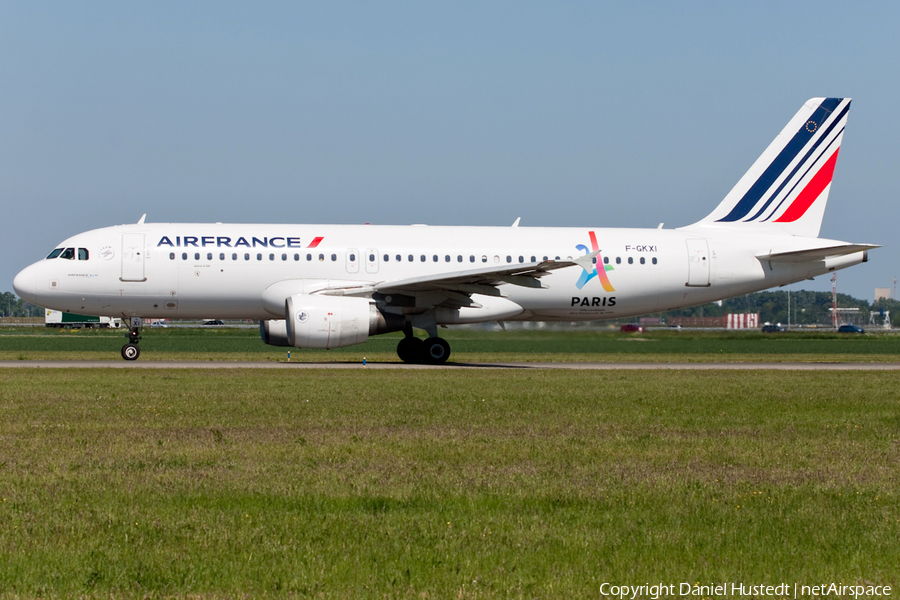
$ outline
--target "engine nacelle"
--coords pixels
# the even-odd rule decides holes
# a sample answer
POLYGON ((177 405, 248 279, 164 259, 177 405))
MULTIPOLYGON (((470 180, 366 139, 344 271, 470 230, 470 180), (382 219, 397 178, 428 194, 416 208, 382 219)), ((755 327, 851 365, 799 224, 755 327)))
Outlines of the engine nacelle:
MULTIPOLYGON (((332 348, 348 346, 365 342, 371 334, 382 333, 403 329, 403 319, 395 315, 383 315, 369 299, 352 297, 302 294, 298 294, 289 297, 286 301, 285 338, 288 345, 301 348, 332 348)), ((270 326, 270 333, 275 330, 277 326, 270 326)))
POLYGON ((276 346, 291 346, 288 339, 286 322, 283 320, 268 320, 260 321, 260 332, 262 340, 265 344, 276 346))

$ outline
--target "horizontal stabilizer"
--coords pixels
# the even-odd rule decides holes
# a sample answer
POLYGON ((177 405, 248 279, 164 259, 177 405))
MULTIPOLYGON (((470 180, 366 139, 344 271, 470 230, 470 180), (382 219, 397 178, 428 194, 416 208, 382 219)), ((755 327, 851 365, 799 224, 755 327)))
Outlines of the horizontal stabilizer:
POLYGON ((879 245, 867 244, 843 244, 817 248, 783 252, 776 252, 764 255, 756 256, 761 260, 789 263, 814 261, 852 254, 857 252, 861 252, 881 247, 879 245))

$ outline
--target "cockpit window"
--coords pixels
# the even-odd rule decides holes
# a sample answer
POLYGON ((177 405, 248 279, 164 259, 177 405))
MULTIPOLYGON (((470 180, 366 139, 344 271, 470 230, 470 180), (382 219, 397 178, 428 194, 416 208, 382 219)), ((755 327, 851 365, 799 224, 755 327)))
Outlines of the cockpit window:
POLYGON ((63 251, 63 248, 57 248, 52 251, 47 257, 47 259, 54 259, 58 257, 63 251))
POLYGON ((60 254, 60 258, 64 259, 73 260, 75 257, 75 249, 73 248, 67 248, 60 254))
POLYGON ((89 258, 89 253, 87 249, 85 248, 78 248, 78 260, 88 260, 89 258))

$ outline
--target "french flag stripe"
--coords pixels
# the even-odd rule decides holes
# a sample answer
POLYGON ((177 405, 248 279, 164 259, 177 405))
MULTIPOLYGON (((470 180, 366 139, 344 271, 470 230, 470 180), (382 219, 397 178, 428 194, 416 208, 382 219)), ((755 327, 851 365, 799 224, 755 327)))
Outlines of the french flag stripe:
MULTIPOLYGON (((818 126, 810 131, 805 122, 759 177, 727 216, 719 220, 719 222, 734 222, 745 218, 777 179, 788 167, 818 130, 818 126)), ((838 98, 826 98, 807 120, 821 125, 837 108, 842 100, 838 98)))
POLYGON ((793 222, 802 217, 813 203, 831 182, 839 150, 839 147, 807 185, 795 200, 775 222, 793 222))

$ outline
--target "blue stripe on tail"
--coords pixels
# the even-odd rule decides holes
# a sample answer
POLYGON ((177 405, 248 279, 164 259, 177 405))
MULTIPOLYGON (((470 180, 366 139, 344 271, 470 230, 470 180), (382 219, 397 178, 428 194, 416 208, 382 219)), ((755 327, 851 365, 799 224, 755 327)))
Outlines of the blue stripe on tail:
MULTIPOLYGON (((720 222, 732 222, 740 220, 747 216, 752 209, 759 201, 772 184, 796 157, 816 132, 817 128, 810 132, 804 123, 790 141, 754 183, 728 215, 717 221, 720 222)), ((837 98, 826 98, 818 108, 814 111, 809 120, 819 124, 823 123, 827 116, 835 110, 843 99, 837 98)))

